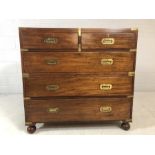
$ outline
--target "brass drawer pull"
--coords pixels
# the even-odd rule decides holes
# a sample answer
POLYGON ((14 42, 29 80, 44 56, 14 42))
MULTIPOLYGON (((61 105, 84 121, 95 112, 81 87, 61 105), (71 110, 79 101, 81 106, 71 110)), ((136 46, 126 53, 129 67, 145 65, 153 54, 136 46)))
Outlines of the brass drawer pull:
POLYGON ((115 39, 113 38, 103 38, 101 41, 102 44, 105 45, 111 45, 115 43, 115 39))
POLYGON ((112 84, 100 84, 100 89, 103 90, 111 90, 112 88, 112 84))
POLYGON ((113 63, 113 59, 101 59, 101 64, 104 65, 112 65, 113 63))
POLYGON ((55 59, 49 59, 51 60, 46 60, 46 64, 51 65, 55 65, 59 62, 55 59))
POLYGON ((59 86, 57 85, 47 85, 46 88, 48 91, 55 91, 59 89, 59 86))
POLYGON ((51 44, 57 44, 58 40, 58 39, 53 37, 49 37, 44 39, 44 43, 51 44))
POLYGON ((112 111, 112 107, 110 106, 101 106, 100 108, 100 112, 108 113, 112 111))
POLYGON ((58 107, 54 108, 49 108, 48 111, 50 113, 56 113, 60 110, 59 109, 58 107))

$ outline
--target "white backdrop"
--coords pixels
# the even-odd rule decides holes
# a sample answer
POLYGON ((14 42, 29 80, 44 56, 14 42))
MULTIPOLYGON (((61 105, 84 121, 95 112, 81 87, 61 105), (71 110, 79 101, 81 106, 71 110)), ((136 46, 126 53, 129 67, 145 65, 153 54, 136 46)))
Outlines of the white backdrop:
POLYGON ((6 20, 4 21, 0 21, 0 94, 22 93, 22 81, 21 74, 20 53, 19 46, 18 27, 62 27, 84 27, 113 28, 119 28, 138 27, 139 31, 138 44, 137 61, 136 70, 135 91, 155 91, 155 34, 155 20, 6 20))

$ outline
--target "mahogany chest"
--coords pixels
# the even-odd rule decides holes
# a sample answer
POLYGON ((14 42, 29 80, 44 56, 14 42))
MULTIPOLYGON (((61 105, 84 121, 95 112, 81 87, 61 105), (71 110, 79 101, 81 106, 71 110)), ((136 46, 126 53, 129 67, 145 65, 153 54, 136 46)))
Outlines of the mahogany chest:
POLYGON ((120 127, 127 130, 131 127, 128 123, 132 121, 132 112, 134 88, 135 67, 137 46, 137 37, 138 33, 137 29, 132 28, 120 29, 100 29, 84 28, 80 29, 72 28, 19 28, 22 65, 23 86, 25 115, 25 124, 28 126, 27 131, 32 134, 36 129, 36 123, 40 123, 81 122, 88 122, 121 121, 120 127))

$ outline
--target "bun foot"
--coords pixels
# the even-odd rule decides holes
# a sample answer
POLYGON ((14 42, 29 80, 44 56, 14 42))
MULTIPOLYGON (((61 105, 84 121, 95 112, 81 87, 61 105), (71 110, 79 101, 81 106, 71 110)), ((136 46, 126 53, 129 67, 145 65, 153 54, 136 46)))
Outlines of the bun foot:
POLYGON ((33 134, 36 130, 36 126, 34 125, 32 126, 28 126, 27 128, 27 132, 31 134, 33 134))
POLYGON ((129 122, 122 122, 121 127, 122 129, 127 131, 128 130, 130 129, 130 125, 129 122))

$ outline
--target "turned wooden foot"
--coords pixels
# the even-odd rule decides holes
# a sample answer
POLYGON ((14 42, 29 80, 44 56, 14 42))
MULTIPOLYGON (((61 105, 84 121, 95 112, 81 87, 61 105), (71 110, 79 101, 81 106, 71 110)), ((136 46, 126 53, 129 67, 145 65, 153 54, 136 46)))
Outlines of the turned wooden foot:
POLYGON ((30 125, 32 126, 28 126, 27 129, 28 133, 32 134, 33 133, 36 131, 36 126, 34 125, 30 125))
POLYGON ((122 122, 121 127, 123 130, 129 130, 130 129, 130 125, 129 122, 122 122))

